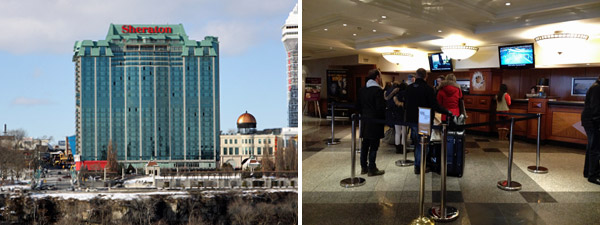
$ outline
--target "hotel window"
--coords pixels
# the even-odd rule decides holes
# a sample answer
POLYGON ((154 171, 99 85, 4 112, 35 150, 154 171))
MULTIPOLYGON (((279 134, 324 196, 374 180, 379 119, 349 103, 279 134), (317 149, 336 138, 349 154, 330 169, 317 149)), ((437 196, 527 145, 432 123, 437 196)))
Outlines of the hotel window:
POLYGON ((261 152, 261 147, 257 147, 257 154, 259 155, 263 154, 261 152))

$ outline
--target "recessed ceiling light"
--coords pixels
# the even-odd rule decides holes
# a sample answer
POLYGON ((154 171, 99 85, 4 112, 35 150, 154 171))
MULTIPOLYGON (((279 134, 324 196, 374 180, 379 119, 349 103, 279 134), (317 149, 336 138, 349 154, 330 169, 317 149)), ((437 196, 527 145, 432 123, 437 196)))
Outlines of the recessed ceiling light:
POLYGON ((374 32, 376 32, 375 28, 373 31, 374 32))
POLYGON ((384 15, 381 16, 382 19, 386 19, 388 17, 384 15))
POLYGON ((348 25, 344 23, 343 26, 346 27, 348 25))
POLYGON ((324 31, 328 31, 328 29, 326 28, 324 28, 324 31))
POLYGON ((354 33, 353 36, 356 36, 358 34, 354 33))
POLYGON ((443 30, 438 30, 439 33, 443 32, 441 31, 443 30))
POLYGON ((510 2, 506 2, 505 4, 506 6, 510 6, 512 4, 510 2))

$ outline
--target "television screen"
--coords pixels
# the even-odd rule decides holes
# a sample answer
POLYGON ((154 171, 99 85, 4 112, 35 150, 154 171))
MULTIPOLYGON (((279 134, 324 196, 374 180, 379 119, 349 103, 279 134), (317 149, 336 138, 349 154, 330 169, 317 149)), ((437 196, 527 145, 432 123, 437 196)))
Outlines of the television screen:
POLYGON ((451 58, 446 55, 443 53, 434 53, 429 55, 429 59, 430 69, 432 71, 452 71, 452 63, 451 58))
POLYGON ((524 44, 505 46, 499 46, 499 52, 500 68, 535 68, 534 51, 533 43, 527 43, 529 44, 524 44))

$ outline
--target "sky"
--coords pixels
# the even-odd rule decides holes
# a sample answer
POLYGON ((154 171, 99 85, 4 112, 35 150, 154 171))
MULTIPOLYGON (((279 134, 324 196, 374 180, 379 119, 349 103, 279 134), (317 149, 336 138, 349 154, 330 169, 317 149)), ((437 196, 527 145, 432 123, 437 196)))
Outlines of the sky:
POLYGON ((236 128, 237 117, 247 111, 256 117, 258 129, 287 127, 287 79, 285 47, 281 41, 281 28, 297 0, 264 1, 260 0, 113 0, 1 0, 0 5, 0 126, 7 124, 8 129, 24 129, 30 137, 53 136, 53 143, 75 133, 75 68, 72 60, 74 43, 78 40, 104 40, 110 24, 182 24, 189 38, 193 40, 203 40, 205 36, 218 36, 220 44, 221 131, 225 132, 236 128))

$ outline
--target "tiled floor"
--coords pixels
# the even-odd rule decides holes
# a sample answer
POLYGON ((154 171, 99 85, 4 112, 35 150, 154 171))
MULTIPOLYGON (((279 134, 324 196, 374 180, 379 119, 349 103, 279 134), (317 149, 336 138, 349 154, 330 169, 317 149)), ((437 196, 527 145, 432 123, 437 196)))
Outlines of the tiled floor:
MULTIPOLYGON (((575 149, 555 146, 550 144, 541 146, 541 165, 549 168, 549 174, 534 174, 527 171, 527 166, 535 165, 536 145, 520 141, 514 142, 514 163, 512 169, 512 180, 522 183, 522 191, 508 192, 496 188, 496 182, 507 179, 508 142, 492 137, 468 134, 465 145, 468 151, 463 178, 447 177, 447 205, 455 207, 461 212, 457 220, 446 224, 596 224, 600 224, 600 186, 587 182, 582 175, 585 150, 580 148, 575 149)), ((302 200, 302 212, 303 224, 409 224, 418 214, 419 176, 414 174, 413 167, 397 167, 394 162, 403 156, 395 153, 393 145, 382 143, 377 156, 377 166, 387 172, 383 176, 369 177, 363 175, 367 184, 354 188, 344 188, 339 185, 341 180, 350 176, 351 161, 350 144, 350 125, 348 121, 336 121, 335 137, 342 139, 339 145, 327 146, 323 140, 331 136, 330 120, 303 117, 303 142, 302 163, 303 167, 302 200)), ((426 173, 425 209, 439 204, 440 176, 435 173, 426 173)), ((357 155, 356 170, 359 175, 360 168, 357 155)), ((409 153, 408 158, 413 160, 413 154, 409 153)))

